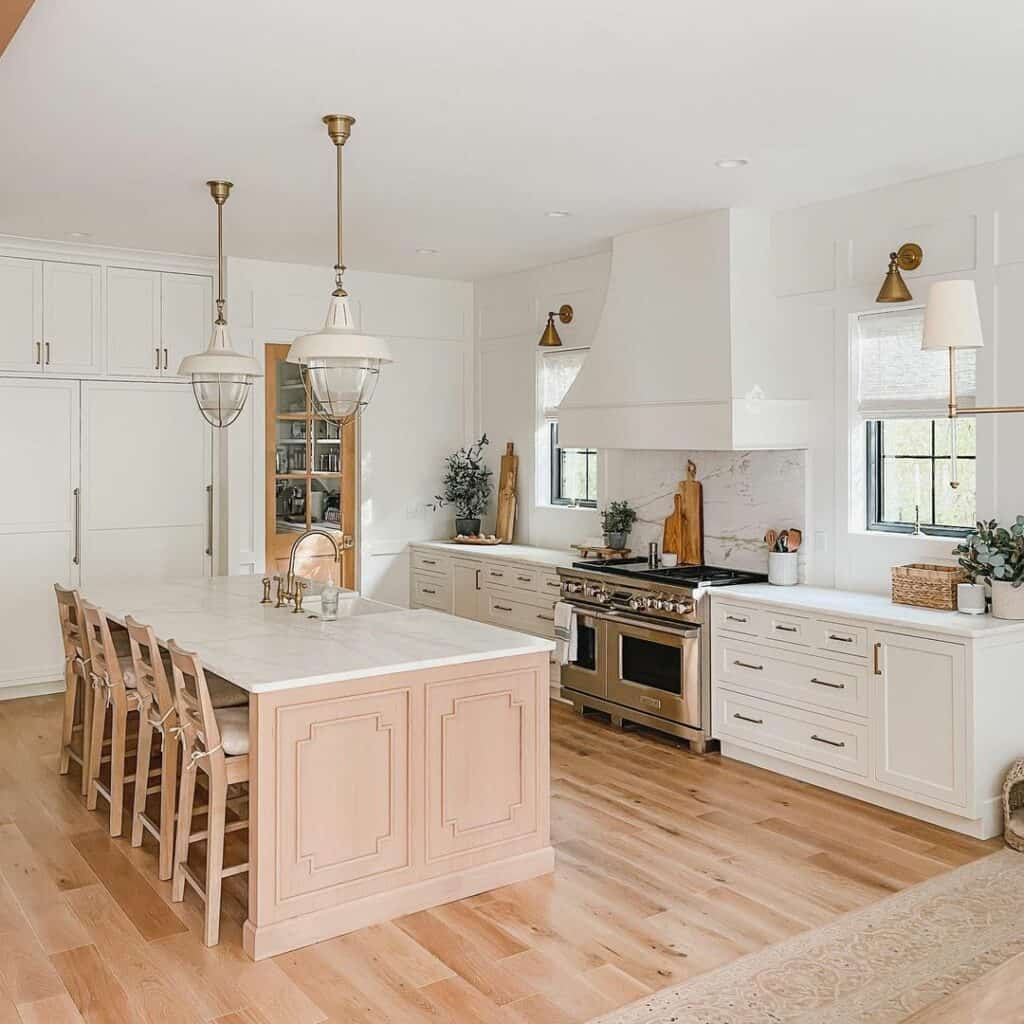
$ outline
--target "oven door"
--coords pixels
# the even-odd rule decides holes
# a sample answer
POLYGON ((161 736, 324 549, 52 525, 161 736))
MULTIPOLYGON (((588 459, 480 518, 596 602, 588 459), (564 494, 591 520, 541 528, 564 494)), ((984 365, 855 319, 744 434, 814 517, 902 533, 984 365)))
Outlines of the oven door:
POLYGON ((606 626, 603 618, 578 609, 577 614, 577 659, 561 667, 561 686, 598 697, 605 697, 607 693, 605 668, 606 626))
POLYGON ((698 729, 702 727, 702 710, 700 656, 700 627, 652 625, 624 618, 607 618, 606 652, 608 700, 698 729))

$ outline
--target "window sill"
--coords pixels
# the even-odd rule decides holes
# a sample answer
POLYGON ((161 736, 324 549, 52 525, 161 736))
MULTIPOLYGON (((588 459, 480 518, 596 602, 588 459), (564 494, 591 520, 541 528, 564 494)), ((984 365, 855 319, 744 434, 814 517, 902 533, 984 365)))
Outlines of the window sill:
POLYGON ((892 532, 888 531, 859 529, 855 530, 851 529, 847 531, 850 537, 881 539, 906 543, 936 546, 950 548, 957 546, 961 539, 957 537, 935 536, 926 534, 919 536, 909 533, 892 532))
POLYGON ((563 512, 585 513, 593 515, 598 513, 598 509, 582 506, 560 504, 542 503, 537 503, 534 507, 539 510, 547 510, 563 512))

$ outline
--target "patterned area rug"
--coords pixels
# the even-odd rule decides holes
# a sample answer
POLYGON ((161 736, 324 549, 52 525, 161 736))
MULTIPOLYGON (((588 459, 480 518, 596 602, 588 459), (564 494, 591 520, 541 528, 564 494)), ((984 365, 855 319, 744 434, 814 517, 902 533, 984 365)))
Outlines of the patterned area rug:
POLYGON ((914 1012, 947 995, 1024 950, 1024 855, 1004 850, 909 889, 815 929, 600 1018, 591 1024, 897 1024, 914 1012))

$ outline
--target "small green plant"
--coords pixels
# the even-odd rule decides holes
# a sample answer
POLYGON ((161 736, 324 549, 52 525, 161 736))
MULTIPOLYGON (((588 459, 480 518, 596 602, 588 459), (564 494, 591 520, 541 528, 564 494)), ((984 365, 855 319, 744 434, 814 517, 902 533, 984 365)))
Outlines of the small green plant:
POLYGON ((1008 528, 999 526, 996 520, 976 523, 976 527, 953 552, 958 558, 959 564, 969 576, 971 582, 982 580, 1011 583, 1015 589, 1024 585, 1024 516, 1017 516, 1015 522, 1008 528))
POLYGON ((484 433, 480 439, 468 448, 461 448, 446 458, 446 468, 443 480, 443 494, 435 496, 434 510, 453 504, 457 518, 477 519, 486 510, 492 487, 491 483, 492 471, 483 464, 483 450, 490 442, 484 433))
POLYGON ((606 534, 629 534, 637 518, 637 513, 627 501, 612 501, 601 513, 602 530, 606 534))

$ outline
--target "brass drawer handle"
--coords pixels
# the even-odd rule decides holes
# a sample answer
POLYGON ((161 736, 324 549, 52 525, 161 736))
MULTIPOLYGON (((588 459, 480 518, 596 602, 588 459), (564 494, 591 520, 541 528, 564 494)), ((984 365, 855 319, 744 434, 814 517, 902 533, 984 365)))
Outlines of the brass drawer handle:
POLYGON ((773 627, 778 631, 782 631, 794 633, 800 632, 798 628, 793 626, 781 625, 777 624, 773 627))
POLYGON ((510 607, 498 605, 493 605, 494 609, 504 612, 512 612, 513 609, 510 607))
POLYGON ((734 665, 744 668, 754 670, 761 671, 765 670, 763 665, 757 665, 738 660, 734 660, 734 665))
POLYGON ((757 719, 745 716, 739 713, 734 713, 733 718, 743 721, 754 724, 764 724, 762 719, 757 719))
POLYGON ((424 558, 421 560, 424 565, 435 565, 438 563, 434 560, 424 558))
POLYGON ((546 581, 546 586, 556 588, 560 588, 561 584, 560 581, 550 581, 546 581))
POLYGON ((553 622, 555 617, 539 613, 537 613, 537 618, 545 621, 549 621, 553 622))
POLYGON ((436 590, 425 587, 422 587, 421 589, 423 593, 434 595, 436 595, 436 590))
POLYGON ((810 738, 815 741, 839 748, 843 748, 847 745, 844 742, 833 741, 819 736, 813 733, 810 738))
POLYGON ((727 614, 725 617, 727 621, 730 621, 742 623, 747 623, 749 618, 727 614))
POLYGON ((828 637, 829 640, 847 643, 854 643, 854 637, 841 636, 834 634, 830 634, 828 637))
POLYGON ((493 578, 503 578, 503 572, 499 572, 491 570, 488 574, 493 578))
POLYGON ((527 576, 517 576, 517 580, 523 582, 532 582, 533 577, 527 576))
POLYGON ((840 690, 845 689, 845 684, 836 683, 812 677, 810 681, 814 684, 840 690))

